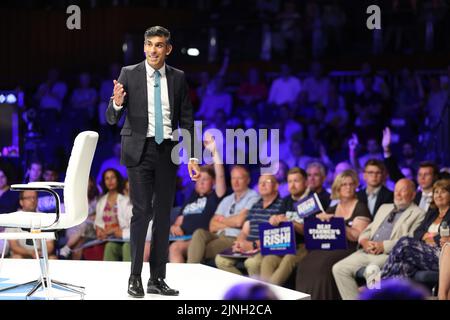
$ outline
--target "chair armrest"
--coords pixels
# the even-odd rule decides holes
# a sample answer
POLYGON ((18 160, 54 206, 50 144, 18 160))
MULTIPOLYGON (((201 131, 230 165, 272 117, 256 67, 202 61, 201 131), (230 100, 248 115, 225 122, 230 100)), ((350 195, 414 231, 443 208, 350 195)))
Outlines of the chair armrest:
POLYGON ((60 198, 58 194, 54 189, 58 189, 58 187, 54 188, 50 186, 42 184, 38 184, 35 182, 31 182, 33 183, 23 184, 17 184, 11 185, 10 190, 17 191, 31 190, 47 192, 53 195, 55 199, 56 210, 56 217, 54 222, 48 226, 45 226, 45 228, 48 228, 54 225, 59 221, 61 204, 60 198))
POLYGON ((13 190, 15 189, 26 190, 28 190, 24 188, 33 187, 49 187, 53 189, 63 189, 65 185, 64 182, 52 182, 54 181, 47 182, 43 181, 41 182, 31 182, 27 184, 17 184, 11 185, 11 189, 13 190))

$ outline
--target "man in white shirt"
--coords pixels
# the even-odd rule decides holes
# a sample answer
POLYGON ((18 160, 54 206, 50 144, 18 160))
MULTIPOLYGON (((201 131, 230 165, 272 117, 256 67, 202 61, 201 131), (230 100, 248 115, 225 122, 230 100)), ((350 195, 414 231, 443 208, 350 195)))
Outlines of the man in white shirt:
MULTIPOLYGON (((178 291, 170 288, 165 282, 168 253, 170 222, 170 211, 174 201, 177 166, 171 156, 172 150, 175 145, 171 133, 179 127, 189 131, 191 139, 188 154, 194 150, 194 132, 193 109, 189 97, 187 82, 183 71, 176 69, 165 64, 165 60, 172 50, 169 30, 159 26, 153 26, 146 31, 144 37, 144 49, 146 60, 138 64, 122 68, 118 81, 114 81, 114 94, 109 103, 106 115, 109 124, 117 124, 126 109, 127 115, 121 132, 122 140, 121 164, 127 167, 130 186, 130 195, 133 206, 133 214, 130 227, 130 240, 132 264, 127 293, 132 297, 141 298, 145 296, 141 279, 145 239, 149 222, 153 219, 153 229, 150 259, 150 279, 147 286, 147 293, 167 295, 179 295, 178 291)), ((200 172, 197 159, 191 158, 188 165, 190 175, 193 180, 198 179, 200 172)))

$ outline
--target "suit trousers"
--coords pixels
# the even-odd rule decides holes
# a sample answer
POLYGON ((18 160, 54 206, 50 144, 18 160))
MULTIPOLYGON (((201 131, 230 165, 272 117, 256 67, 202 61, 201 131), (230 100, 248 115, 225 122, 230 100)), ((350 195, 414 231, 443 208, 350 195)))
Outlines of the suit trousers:
POLYGON ((157 144, 153 138, 147 138, 144 147, 140 161, 137 166, 127 167, 127 173, 129 178, 130 192, 130 196, 133 206, 130 230, 131 264, 131 275, 140 275, 142 270, 144 249, 148 225, 153 219, 150 257, 149 262, 151 279, 165 278, 166 274, 166 264, 168 261, 168 256, 170 221, 170 212, 173 205, 176 185, 176 177, 178 166, 171 160, 171 150, 176 143, 166 138, 161 144, 157 144))

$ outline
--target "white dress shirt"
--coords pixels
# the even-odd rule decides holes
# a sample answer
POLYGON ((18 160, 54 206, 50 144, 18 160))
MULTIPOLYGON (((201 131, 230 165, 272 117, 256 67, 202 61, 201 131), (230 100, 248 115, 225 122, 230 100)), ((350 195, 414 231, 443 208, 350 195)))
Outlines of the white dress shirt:
MULTIPOLYGON (((160 73, 160 79, 161 99, 162 109, 163 123, 164 139, 172 139, 172 131, 170 115, 170 110, 168 89, 165 64, 158 70, 160 73)), ((155 125, 154 102, 154 90, 155 78, 154 73, 155 71, 146 60, 145 65, 146 71, 148 107, 148 124, 147 137, 155 137, 155 125)), ((113 106, 115 110, 119 111, 124 106, 117 106, 113 100, 113 106)))

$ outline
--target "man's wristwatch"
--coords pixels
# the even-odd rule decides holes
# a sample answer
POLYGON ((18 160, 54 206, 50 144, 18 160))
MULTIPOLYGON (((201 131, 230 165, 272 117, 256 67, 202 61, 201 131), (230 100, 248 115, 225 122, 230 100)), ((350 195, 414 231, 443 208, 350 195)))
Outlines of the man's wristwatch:
POLYGON ((256 241, 253 241, 252 244, 254 250, 258 249, 258 246, 256 241))

